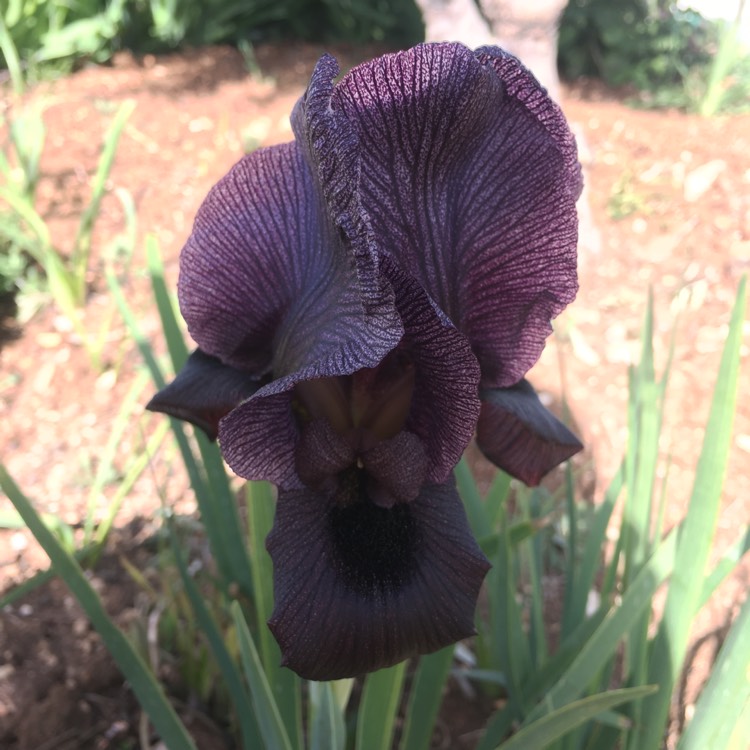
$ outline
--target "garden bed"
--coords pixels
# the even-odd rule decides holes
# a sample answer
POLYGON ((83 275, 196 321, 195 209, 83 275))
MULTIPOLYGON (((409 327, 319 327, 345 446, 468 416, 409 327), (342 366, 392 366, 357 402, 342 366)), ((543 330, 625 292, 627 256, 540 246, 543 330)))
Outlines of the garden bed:
MULTIPOLYGON (((705 119, 672 111, 640 111, 628 108, 620 97, 597 86, 580 84, 564 90, 564 110, 584 135, 589 199, 600 243, 587 231, 583 244, 579 298, 559 320, 557 343, 550 345, 530 377, 537 387, 558 399, 562 390, 559 363, 563 363, 566 396, 587 448, 587 463, 578 466, 595 503, 616 470, 626 442, 627 365, 636 360, 649 287, 653 287, 658 368, 664 365, 677 312, 674 363, 668 391, 664 450, 671 458, 666 522, 671 527, 681 516, 687 503, 731 306, 741 274, 750 271, 750 115, 705 119)), ((165 348, 144 272, 143 239, 148 232, 158 239, 170 288, 175 288, 178 255, 201 199, 247 148, 291 139, 288 117, 323 49, 308 45, 261 46, 256 53, 261 74, 249 75, 240 53, 228 48, 207 48, 164 57, 120 55, 111 67, 92 67, 28 93, 26 100, 43 104, 47 138, 41 165, 40 208, 60 249, 71 247, 80 210, 87 200, 103 134, 117 104, 131 98, 137 105, 124 130, 110 182, 131 192, 137 210, 139 239, 130 272, 121 279, 141 326, 159 352, 165 348)), ((39 509, 79 528, 86 515, 92 479, 122 404, 135 379, 140 357, 117 313, 113 315, 104 275, 104 249, 123 228, 122 208, 112 192, 106 196, 95 232, 85 327, 94 332, 105 326, 104 367, 98 371, 63 317, 47 304, 21 326, 5 318, 0 326, 0 442, 3 464, 39 509)), ((138 735, 138 708, 76 604, 59 582, 53 582, 0 614, 0 745, 11 750, 127 747, 138 735)), ((161 499, 184 515, 196 512, 185 481, 162 452, 139 478, 119 513, 109 552, 94 573, 110 612, 125 626, 138 618, 138 591, 120 560, 147 564, 141 545, 156 528, 161 499)), ((695 624, 685 687, 675 711, 675 728, 688 715, 719 643, 747 593, 750 569, 746 563, 717 593, 695 624)), ((734 441, 716 541, 717 551, 727 546, 750 516, 750 332, 746 323, 734 441)), ((0 529, 0 594, 48 565, 44 555, 24 529, 0 529)), ((441 722, 443 747, 471 747, 482 717, 475 707, 467 712, 456 689, 441 722)), ((121 472, 161 418, 141 419, 141 411, 151 392, 146 387, 115 455, 114 469, 121 472)), ((179 706, 202 748, 224 747, 221 732, 202 719, 200 707, 179 706)), ((336 54, 348 65, 370 56, 373 50, 339 49, 336 54)), ((96 501, 99 514, 116 487, 116 474, 96 501)), ((6 97, 1 101, 6 115, 22 105, 6 97)), ((0 512, 11 506, 0 496, 0 512)))

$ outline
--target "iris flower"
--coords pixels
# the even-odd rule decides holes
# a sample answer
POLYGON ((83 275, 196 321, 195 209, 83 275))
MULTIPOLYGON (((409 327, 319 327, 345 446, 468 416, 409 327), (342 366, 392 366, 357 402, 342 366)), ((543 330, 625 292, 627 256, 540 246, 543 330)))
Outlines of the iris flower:
POLYGON ((430 44, 382 57, 354 68, 337 83, 338 64, 324 55, 292 116, 295 141, 247 154, 208 194, 181 257, 178 293, 181 310, 198 348, 175 380, 148 407, 193 422, 219 441, 226 462, 241 478, 269 480, 278 486, 277 510, 267 546, 273 561, 275 604, 269 625, 281 649, 284 664, 306 678, 320 680, 357 675, 438 649, 472 634, 476 599, 489 564, 471 534, 453 478, 454 467, 473 435, 488 459, 530 485, 581 448, 576 438, 544 408, 524 376, 540 355, 554 317, 576 296, 576 203, 582 184, 575 143, 558 107, 517 59, 494 47, 471 51, 460 44, 430 44))

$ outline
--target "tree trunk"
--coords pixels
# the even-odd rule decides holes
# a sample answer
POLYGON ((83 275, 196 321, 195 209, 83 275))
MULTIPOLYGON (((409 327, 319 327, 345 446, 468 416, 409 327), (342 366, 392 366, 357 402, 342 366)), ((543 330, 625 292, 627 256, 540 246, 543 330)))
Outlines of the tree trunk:
POLYGON ((498 45, 515 55, 528 67, 548 90, 553 99, 559 100, 559 82, 556 63, 557 51, 557 26, 560 15, 566 4, 566 0, 481 0, 479 7, 474 0, 416 0, 424 19, 427 41, 460 41, 472 48, 487 44, 498 45))

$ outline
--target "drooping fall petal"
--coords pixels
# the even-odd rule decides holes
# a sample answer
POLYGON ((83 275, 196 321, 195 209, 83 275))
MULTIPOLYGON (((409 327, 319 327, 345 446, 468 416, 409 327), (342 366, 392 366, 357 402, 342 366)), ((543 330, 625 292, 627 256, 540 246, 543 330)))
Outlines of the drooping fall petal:
POLYGON ((326 680, 356 675, 389 666, 413 655, 427 653, 474 634, 473 615, 479 589, 489 565, 473 538, 453 482, 426 486, 416 500, 386 509, 366 501, 339 509, 311 490, 280 492, 273 529, 266 542, 274 564, 275 608, 268 624, 282 649, 283 664, 307 679, 326 680))
POLYGON ((543 406, 532 386, 525 379, 510 388, 482 390, 482 406, 477 427, 477 444, 487 458, 508 473, 530 486, 538 485, 542 477, 552 469, 581 450, 583 446, 571 431, 543 406))
POLYGON ((537 360, 550 330, 550 322, 574 297, 577 289, 576 268, 577 221, 575 203, 582 187, 574 140, 560 110, 518 60, 496 48, 484 48, 476 54, 459 44, 433 44, 382 57, 355 68, 337 84, 330 98, 330 110, 343 113, 356 134, 359 157, 356 192, 370 219, 381 250, 392 255, 422 285, 470 341, 482 369, 483 384, 488 387, 509 386, 518 381, 537 360))
POLYGON ((207 355, 198 348, 189 357, 175 379, 151 399, 146 408, 151 411, 164 413, 176 418, 190 422, 204 430, 210 439, 215 440, 218 434, 219 420, 258 390, 261 385, 246 372, 223 364, 218 358, 207 355))

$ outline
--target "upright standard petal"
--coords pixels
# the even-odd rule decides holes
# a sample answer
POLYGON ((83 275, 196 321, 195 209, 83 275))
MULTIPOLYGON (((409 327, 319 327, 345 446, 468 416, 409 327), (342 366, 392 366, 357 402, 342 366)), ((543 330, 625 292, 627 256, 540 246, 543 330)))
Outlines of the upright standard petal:
POLYGON ((306 679, 327 680, 353 676, 386 667, 414 655, 432 652, 474 633, 473 615, 478 593, 489 564, 471 535, 461 502, 451 481, 441 485, 426 486, 415 501, 386 508, 365 501, 340 509, 310 490, 280 492, 273 529, 266 542, 274 565, 275 608, 268 623, 281 648, 284 664, 306 679))
POLYGON ((320 189, 298 146, 292 143, 261 150, 243 158, 212 190, 197 214, 192 234, 182 252, 178 288, 181 309, 193 338, 202 350, 229 365, 258 376, 268 374, 276 378, 295 372, 345 373, 377 363, 399 341, 402 331, 393 307, 383 305, 365 310, 354 264, 323 201, 320 189))
POLYGON ((410 412, 404 427, 421 438, 426 448, 429 462, 427 476, 429 483, 441 483, 449 476, 472 437, 479 413, 478 389, 480 376, 478 363, 467 340, 432 302, 420 285, 406 274, 387 257, 380 265, 396 291, 396 305, 405 329, 404 343, 411 354, 415 368, 415 381, 410 412))
POLYGON ((520 62, 498 49, 484 48, 476 55, 459 44, 433 44, 382 57, 353 69, 334 89, 331 99, 332 112, 344 114, 357 134, 359 154, 359 192, 361 203, 384 250, 415 276, 470 341, 482 369, 483 384, 488 387, 507 387, 518 381, 537 360, 550 329, 550 320, 572 301, 577 290, 576 265, 577 222, 575 204, 582 185, 575 144, 559 109, 520 62))

